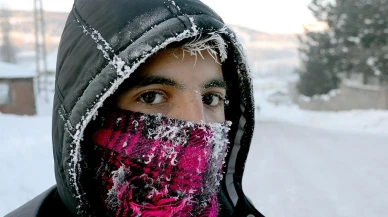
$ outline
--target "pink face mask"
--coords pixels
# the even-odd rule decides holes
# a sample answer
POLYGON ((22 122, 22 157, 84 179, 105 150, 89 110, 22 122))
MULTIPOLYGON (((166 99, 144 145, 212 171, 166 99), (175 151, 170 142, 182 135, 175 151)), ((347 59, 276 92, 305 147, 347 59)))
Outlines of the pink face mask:
POLYGON ((94 150, 89 154, 87 163, 93 176, 93 184, 97 189, 99 200, 103 202, 108 216, 122 217, 127 216, 212 216, 216 217, 218 213, 218 207, 217 196, 219 184, 222 177, 222 168, 226 154, 228 141, 227 134, 231 122, 210 124, 189 122, 153 115, 149 115, 116 109, 99 115, 102 119, 98 128, 94 130, 92 141, 95 145, 94 150))

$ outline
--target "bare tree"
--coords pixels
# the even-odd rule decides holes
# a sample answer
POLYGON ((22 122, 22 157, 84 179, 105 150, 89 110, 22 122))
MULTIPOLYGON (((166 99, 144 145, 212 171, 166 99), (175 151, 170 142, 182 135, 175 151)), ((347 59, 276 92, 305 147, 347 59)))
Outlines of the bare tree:
POLYGON ((2 37, 2 44, 0 47, 0 57, 3 62, 16 63, 16 53, 11 41, 10 36, 11 27, 10 22, 10 10, 3 6, 0 6, 0 29, 2 37))

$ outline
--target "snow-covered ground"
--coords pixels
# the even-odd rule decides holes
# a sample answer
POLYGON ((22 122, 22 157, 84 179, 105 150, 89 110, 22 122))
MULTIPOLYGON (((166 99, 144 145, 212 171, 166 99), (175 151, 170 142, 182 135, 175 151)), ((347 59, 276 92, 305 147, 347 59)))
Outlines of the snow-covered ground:
POLYGON ((351 132, 368 133, 388 135, 388 111, 378 110, 358 110, 338 112, 323 112, 302 110, 297 106, 292 104, 286 105, 281 105, 277 106, 267 101, 268 97, 275 92, 281 91, 288 93, 288 82, 292 82, 296 78, 290 77, 282 80, 274 78, 258 79, 254 81, 255 95, 255 103, 257 108, 259 108, 256 113, 256 118, 261 121, 266 120, 273 120, 322 129, 341 132, 351 132))
POLYGON ((282 122, 266 120, 258 122, 248 159, 243 184, 245 191, 260 211, 268 217, 359 217, 363 216, 374 217, 388 217, 388 190, 387 186, 388 180, 388 135, 379 135, 323 130, 282 122))
POLYGON ((4 216, 8 212, 24 203, 55 183, 51 146, 51 119, 49 116, 43 117, 26 117, 0 114, 0 175, 0 216, 4 216))
MULTIPOLYGON (((384 184, 388 182, 388 111, 355 111, 335 113, 303 111, 294 106, 274 106, 265 101, 265 93, 257 91, 256 96, 260 109, 257 113, 257 124, 250 154, 248 159, 244 181, 244 189, 257 207, 268 217, 313 217, 350 217, 366 216, 371 217, 386 217, 388 213, 388 190, 384 184)), ((32 117, 0 114, 0 142, 1 146, 0 167, 0 217, 21 205, 55 183, 51 145, 51 103, 46 103, 39 99, 38 116, 32 117)))
POLYGON ((272 120, 310 127, 340 132, 352 132, 367 133, 388 135, 388 111, 378 110, 357 110, 337 112, 322 112, 301 110, 296 105, 282 106, 276 106, 266 102, 260 103, 259 99, 256 105, 260 106, 260 110, 256 114, 258 120, 272 120))

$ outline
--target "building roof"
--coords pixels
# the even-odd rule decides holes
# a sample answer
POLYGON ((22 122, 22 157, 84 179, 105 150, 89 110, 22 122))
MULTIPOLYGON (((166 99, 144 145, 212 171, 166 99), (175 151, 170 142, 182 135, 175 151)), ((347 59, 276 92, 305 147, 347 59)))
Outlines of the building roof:
POLYGON ((0 78, 14 79, 15 78, 32 78, 36 76, 36 74, 35 70, 25 67, 14 64, 7 63, 3 62, 0 62, 0 78))

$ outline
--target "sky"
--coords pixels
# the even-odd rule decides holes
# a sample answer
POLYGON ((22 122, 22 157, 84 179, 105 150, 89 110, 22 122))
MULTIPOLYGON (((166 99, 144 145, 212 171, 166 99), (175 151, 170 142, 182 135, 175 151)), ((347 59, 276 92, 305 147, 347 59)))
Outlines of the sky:
MULTIPOLYGON (((224 21, 230 24, 236 24, 260 31, 270 33, 299 33, 303 32, 303 25, 315 23, 314 19, 307 7, 311 0, 293 0, 295 1, 286 0, 207 0, 202 1, 207 4, 223 17, 224 21)), ((50 11, 55 11, 70 12, 73 3, 73 0, 42 0, 45 10, 50 11)), ((9 8, 17 10, 32 10, 33 6, 33 0, 0 0, 4 4, 8 6, 9 8)))

